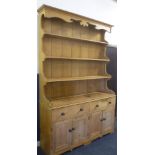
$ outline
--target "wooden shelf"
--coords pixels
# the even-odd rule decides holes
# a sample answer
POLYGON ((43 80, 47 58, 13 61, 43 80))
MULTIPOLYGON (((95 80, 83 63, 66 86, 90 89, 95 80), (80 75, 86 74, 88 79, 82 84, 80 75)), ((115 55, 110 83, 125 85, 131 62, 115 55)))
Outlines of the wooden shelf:
POLYGON ((91 93, 79 95, 67 97, 56 99, 52 100, 49 106, 51 105, 52 106, 52 110, 53 109, 70 106, 73 105, 80 104, 88 102, 90 102, 102 99, 106 99, 112 97, 116 96, 114 95, 116 94, 112 94, 100 92, 93 92, 95 93, 91 93))
POLYGON ((71 37, 64 36, 55 34, 51 34, 51 33, 44 32, 44 34, 42 35, 56 38, 58 38, 68 39, 72 40, 81 41, 93 43, 97 44, 108 45, 108 42, 97 41, 93 40, 83 39, 71 37))
POLYGON ((110 60, 108 58, 100 59, 86 58, 78 58, 64 57, 59 57, 49 56, 45 56, 46 59, 61 59, 65 60, 63 59, 70 60, 82 60, 86 61, 84 60, 89 61, 98 61, 109 62, 110 60))
POLYGON ((85 80, 101 79, 107 79, 111 78, 111 75, 106 75, 102 76, 91 76, 77 77, 61 78, 57 78, 49 79, 45 78, 46 82, 55 82, 68 81, 72 81, 85 80))

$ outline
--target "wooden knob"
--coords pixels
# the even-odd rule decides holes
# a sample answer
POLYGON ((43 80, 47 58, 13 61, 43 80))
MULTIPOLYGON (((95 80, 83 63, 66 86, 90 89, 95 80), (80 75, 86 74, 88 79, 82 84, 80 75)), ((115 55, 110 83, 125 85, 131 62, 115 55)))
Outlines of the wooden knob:
POLYGON ((105 121, 106 119, 107 118, 103 118, 99 121, 105 121))
POLYGON ((111 104, 111 102, 108 103, 111 104))
POLYGON ((99 105, 96 105, 96 107, 99 107, 99 105))
POLYGON ((83 111, 83 108, 80 108, 80 111, 83 111))
POLYGON ((67 130, 70 132, 72 132, 72 129, 67 130))
POLYGON ((66 114, 63 112, 60 114, 63 116, 66 114))
POLYGON ((74 129, 76 128, 72 128, 72 131, 76 130, 74 129))

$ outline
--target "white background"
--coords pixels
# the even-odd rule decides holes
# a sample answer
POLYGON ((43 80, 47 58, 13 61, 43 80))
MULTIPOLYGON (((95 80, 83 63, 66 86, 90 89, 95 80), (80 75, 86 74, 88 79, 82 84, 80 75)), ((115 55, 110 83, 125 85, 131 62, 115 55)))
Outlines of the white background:
MULTIPOLYGON (((117 27, 118 63, 118 143, 118 155, 155 155, 155 96, 155 76, 154 72, 155 60, 155 49, 154 45, 155 35, 155 26, 154 19, 155 11, 154 7, 155 5, 153 0, 136 1, 134 0, 127 1, 123 0, 119 0, 117 7, 118 12, 117 19, 117 27)), ((25 1, 17 0, 12 1, 1 1, 0 16, 1 21, 0 30, 0 83, 0 147, 0 155, 7 155, 13 154, 17 155, 33 155, 37 154, 37 95, 37 77, 36 79, 37 70, 37 2, 30 0, 25 1)), ((89 7, 90 3, 86 5, 89 7)))

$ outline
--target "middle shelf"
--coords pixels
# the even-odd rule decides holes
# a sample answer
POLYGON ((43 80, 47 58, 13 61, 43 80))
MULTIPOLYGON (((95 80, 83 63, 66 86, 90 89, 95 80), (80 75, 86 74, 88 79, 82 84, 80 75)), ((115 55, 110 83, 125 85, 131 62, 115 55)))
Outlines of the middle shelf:
POLYGON ((49 56, 45 56, 45 59, 58 59, 62 60, 60 59, 64 60, 62 59, 69 60, 80 60, 93 61, 98 61, 109 62, 110 61, 109 58, 96 59, 92 58, 79 58, 67 57, 63 57, 49 56))
POLYGON ((46 83, 47 82, 53 82, 68 81, 75 81, 79 80, 77 81, 82 80, 86 80, 101 79, 110 79, 111 77, 111 75, 107 74, 108 75, 98 76, 90 76, 76 77, 72 77, 58 78, 49 78, 51 79, 45 78, 46 83))

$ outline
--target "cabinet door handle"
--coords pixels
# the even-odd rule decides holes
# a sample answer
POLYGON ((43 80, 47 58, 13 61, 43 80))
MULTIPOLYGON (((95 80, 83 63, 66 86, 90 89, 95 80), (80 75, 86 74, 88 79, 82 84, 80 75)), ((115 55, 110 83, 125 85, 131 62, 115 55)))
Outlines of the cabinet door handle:
POLYGON ((112 102, 109 102, 110 105, 112 102))
POLYGON ((80 108, 80 111, 83 111, 83 108, 80 108))
POLYGON ((96 105, 96 107, 99 107, 99 105, 96 105))
POLYGON ((63 112, 62 111, 61 116, 64 116, 66 114, 63 112))
POLYGON ((70 132, 72 132, 72 129, 67 130, 70 132))

